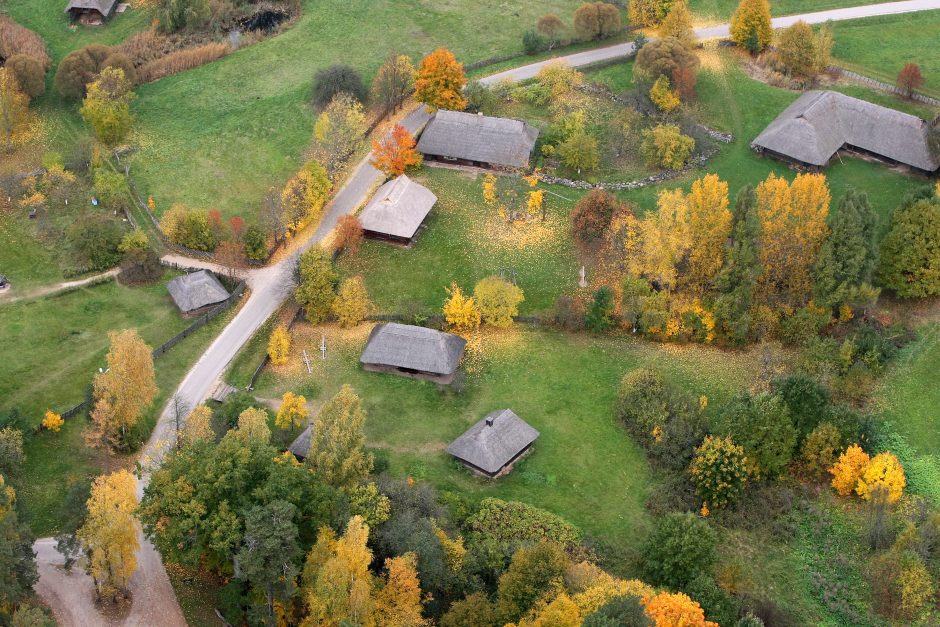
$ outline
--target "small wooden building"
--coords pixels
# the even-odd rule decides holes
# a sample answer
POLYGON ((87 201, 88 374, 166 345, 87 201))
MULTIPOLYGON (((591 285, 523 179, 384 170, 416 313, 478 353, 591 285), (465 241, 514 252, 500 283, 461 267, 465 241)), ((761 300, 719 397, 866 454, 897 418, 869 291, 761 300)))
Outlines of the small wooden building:
POLYGON ((444 384, 452 383, 459 368, 466 342, 463 338, 450 334, 423 327, 392 323, 378 325, 373 329, 360 359, 365 370, 391 373, 412 378, 428 380, 444 384))
POLYGON ((539 133, 538 129, 520 120, 501 118, 439 109, 427 125, 416 147, 427 159, 488 168, 527 168, 539 133))
POLYGON ((492 478, 504 475, 511 471, 513 464, 530 451, 533 443, 539 437, 540 433, 524 421, 510 409, 500 409, 489 414, 474 425, 447 447, 447 451, 475 473, 492 478))
POLYGON ((184 314, 192 314, 204 308, 224 301, 229 297, 229 293, 213 274, 205 269, 195 272, 180 276, 173 279, 167 284, 167 288, 175 303, 184 314))
POLYGON ((365 237, 409 246, 413 243, 418 231, 437 200, 436 196, 427 188, 413 181, 405 174, 383 184, 360 214, 359 218, 365 237))
POLYGON ((117 4, 117 0, 70 0, 65 10, 73 21, 77 21, 83 24, 90 25, 99 25, 111 18, 115 11, 117 4))
POLYGON ((312 425, 308 425, 297 437, 290 445, 287 450, 299 461, 304 461, 306 458, 309 452, 312 439, 312 425))

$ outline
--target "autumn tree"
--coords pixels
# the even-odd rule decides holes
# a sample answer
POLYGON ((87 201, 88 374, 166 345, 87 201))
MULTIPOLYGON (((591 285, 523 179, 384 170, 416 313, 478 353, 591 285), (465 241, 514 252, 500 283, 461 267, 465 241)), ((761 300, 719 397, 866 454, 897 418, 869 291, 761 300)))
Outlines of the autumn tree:
POLYGON ((359 252, 364 236, 364 232, 360 221, 355 215, 343 215, 337 222, 333 243, 336 250, 341 250, 351 256, 356 256, 359 252))
POLYGON ((671 124, 661 124, 651 129, 647 129, 642 132, 643 141, 641 149, 645 160, 649 166, 674 170, 679 170, 687 163, 695 147, 695 142, 693 138, 683 134, 678 126, 671 124))
POLYGON ((877 235, 878 218, 864 192, 848 190, 840 202, 836 212, 830 215, 828 226, 830 233, 822 245, 814 272, 815 296, 818 304, 834 304, 850 302, 858 295, 863 285, 871 285, 878 260, 877 235))
POLYGON ((680 98, 677 92, 672 89, 670 79, 665 76, 659 76, 650 88, 649 95, 650 99, 657 108, 662 112, 667 114, 672 112, 680 106, 681 102, 680 98))
POLYGON ((833 477, 831 485, 841 496, 848 496, 855 490, 861 477, 871 460, 868 454, 856 443, 846 448, 837 461, 828 471, 833 477))
POLYGON ((275 613, 275 602, 287 603, 295 590, 295 583, 298 572, 296 561, 302 554, 299 543, 299 532, 295 522, 296 508, 292 503, 282 500, 276 500, 262 505, 256 505, 246 513, 242 545, 237 555, 239 567, 239 577, 263 592, 265 601, 263 619, 256 622, 272 626, 277 624, 275 613))
POLYGON ((842 447, 842 436, 837 427, 828 422, 822 422, 808 434, 803 443, 801 455, 807 471, 811 475, 815 477, 821 477, 836 463, 838 454, 842 447))
POLYGON ((357 275, 346 279, 341 283, 332 306, 332 312, 341 327, 350 327, 355 326, 362 322, 369 313, 371 306, 368 294, 362 277, 357 275))
POLYGON ((683 276, 683 283, 694 291, 702 292, 710 288, 724 263, 726 242, 731 233, 732 223, 732 215, 729 207, 728 184, 713 173, 693 182, 691 189, 685 200, 688 230, 691 235, 686 270, 683 276))
POLYGON ((919 297, 940 294, 940 198, 922 199, 911 198, 893 211, 889 221, 888 231, 881 242, 881 264, 879 272, 882 283, 902 298, 919 297))
POLYGON ((46 411, 43 419, 41 422, 41 426, 45 429, 53 432, 58 433, 64 424, 63 417, 50 409, 46 411))
MULTIPOLYGON (((0 473, 0 620, 6 620, 15 608, 33 595, 33 586, 38 580, 38 576, 33 548, 33 539, 25 522, 20 519, 16 498, 16 491, 10 486, 2 473, 0 473)), ((3 457, 4 450, 0 447, 0 471, 11 460, 3 457)))
POLYGON ((747 459, 743 448, 735 444, 731 437, 720 438, 707 435, 702 444, 697 448, 689 469, 697 494, 709 508, 722 508, 733 502, 743 491, 748 479, 747 459))
POLYGON ((582 170, 590 172, 596 170, 600 164, 597 140, 584 131, 574 133, 558 146, 557 151, 561 162, 567 167, 581 174, 582 170))
POLYGON ((575 10, 573 22, 575 31, 582 40, 590 40, 608 37, 620 30, 621 26, 620 10, 615 5, 604 2, 588 2, 583 4, 575 10))
POLYGON ((91 44, 83 48, 74 51, 66 55, 59 64, 55 74, 54 84, 59 92, 67 98, 78 99, 84 97, 86 89, 86 85, 92 82, 103 67, 103 62, 110 54, 110 49, 106 46, 99 44, 91 44))
POLYGON ((344 385, 336 395, 325 404, 313 421, 310 449, 305 460, 326 483, 337 488, 352 489, 367 478, 373 467, 373 455, 364 451, 365 436, 363 428, 366 416, 361 400, 350 386, 344 385))
POLYGON ((548 50, 551 51, 557 44, 561 35, 564 30, 564 24, 559 16, 549 13, 538 18, 536 25, 537 32, 545 37, 548 42, 548 50))
POLYGON ((370 164, 390 178, 400 176, 410 169, 420 166, 422 162, 422 155, 416 151, 416 140, 403 125, 396 124, 392 132, 372 141, 372 156, 370 164))
POLYGON ((516 621, 535 605, 541 598, 560 582, 568 564, 568 559, 563 550, 558 544, 544 540, 533 545, 520 548, 513 555, 508 569, 500 576, 497 591, 498 609, 504 623, 516 621))
POLYGON ((432 622, 422 617, 422 593, 416 568, 417 558, 413 552, 398 557, 386 559, 385 566, 387 573, 384 584, 375 595, 375 619, 377 625, 392 627, 426 627, 432 622))
POLYGON ((695 44, 696 38, 693 28, 692 15, 687 3, 685 0, 675 0, 672 5, 667 14, 659 26, 659 33, 661 37, 673 37, 690 47, 695 44))
POLYGON ((389 112, 398 109, 407 98, 414 93, 415 71, 410 56, 398 54, 391 54, 379 69, 373 81, 372 88, 373 100, 382 103, 385 111, 389 112))
POLYGON ((301 254, 299 262, 299 274, 300 282, 294 293, 295 298, 304 308, 306 318, 312 324, 318 324, 326 320, 330 313, 335 296, 336 281, 338 277, 329 252, 319 245, 315 245, 301 254))
POLYGON ((827 219, 831 195, 824 174, 805 173, 797 175, 792 184, 772 174, 757 187, 757 212, 761 227, 758 242, 759 261, 763 270, 758 283, 758 292, 765 303, 781 300, 794 305, 804 304, 811 293, 813 268, 818 258, 819 251, 828 234, 827 219))
POLYGON ((319 218, 320 213, 329 195, 332 185, 328 172, 319 162, 310 159, 286 184, 280 196, 284 222, 290 231, 296 231, 319 218))
POLYGON ((308 414, 306 403, 306 398, 302 395, 296 395, 288 390, 283 396, 281 405, 277 412, 275 419, 275 426, 280 429, 289 429, 293 432, 298 424, 303 422, 307 418, 308 414))
POLYGON ((443 307, 443 312, 448 325, 459 332, 467 332, 475 330, 479 326, 481 319, 481 314, 473 297, 466 296, 457 284, 453 283, 451 288, 447 289, 448 297, 443 307))
POLYGON ((773 36, 770 5, 769 0, 741 0, 731 19, 730 28, 731 37, 733 41, 753 54, 760 52, 772 42, 773 36))
POLYGON ((200 404, 194 408, 185 420, 185 424, 180 438, 183 445, 190 445, 196 442, 214 442, 215 438, 215 434, 211 426, 212 412, 210 408, 204 404, 200 404))
POLYGON ((31 99, 41 96, 45 91, 45 68, 41 60, 35 57, 24 54, 15 54, 6 59, 4 67, 12 71, 22 91, 31 99))
POLYGON ((114 446, 124 443, 128 430, 136 425, 144 409, 150 406, 158 391, 156 384, 153 364, 152 349, 143 341, 134 329, 109 333, 110 349, 106 357, 107 369, 94 377, 94 403, 91 416, 103 436, 114 446))
POLYGON ((645 277, 650 281, 666 289, 672 289, 678 282, 679 266, 685 258, 690 247, 691 237, 688 227, 688 208, 685 195, 680 188, 672 190, 661 190, 657 198, 657 208, 655 212, 648 212, 637 228, 639 237, 638 246, 629 246, 627 254, 636 258, 628 264, 632 271, 645 277))
POLYGON ((782 30, 779 35, 776 47, 780 61, 789 72, 802 76, 811 76, 815 74, 817 57, 816 40, 811 26, 804 21, 800 20, 782 30))
POLYGON ((513 319, 518 313, 518 305, 524 301, 523 291, 518 286, 500 277, 492 276, 480 280, 474 288, 473 297, 480 312, 482 320, 485 324, 499 328, 507 328, 512 325, 513 319))
POLYGON ((453 53, 445 48, 439 48, 423 58, 417 73, 415 81, 415 96, 418 101, 427 105, 432 111, 438 109, 463 110, 467 103, 460 92, 466 83, 463 65, 457 61, 453 53))
POLYGON ((688 102, 694 99, 696 95, 697 74, 693 68, 683 66, 674 68, 671 74, 671 83, 682 101, 688 102))
POLYGON ((285 324, 278 324, 271 334, 268 344, 267 353, 272 363, 276 365, 283 365, 287 363, 291 344, 290 333, 285 324))
POLYGON ((138 505, 136 480, 128 470, 120 470, 108 475, 98 477, 93 484, 88 502, 85 522, 77 534, 85 549, 88 559, 87 569, 94 582, 99 597, 114 598, 127 592, 130 579, 137 567, 136 555, 139 545, 139 524, 135 516, 138 505))
POLYGON ((896 85, 907 98, 911 98, 917 89, 923 85, 925 81, 918 64, 909 62, 905 64, 897 76, 896 85))
POLYGON ((615 216, 628 212, 632 213, 627 206, 622 203, 610 192, 600 189, 594 189, 589 192, 576 204, 571 214, 572 228, 575 237, 583 243, 589 243, 594 242, 601 238, 607 230, 615 216))
POLYGON ((871 500, 873 494, 879 490, 883 490, 889 503, 895 503, 901 498, 906 482, 905 474, 902 465, 896 456, 888 451, 876 454, 865 467, 858 480, 855 490, 857 494, 866 500, 871 500))
POLYGON ((654 26, 662 21, 667 14, 672 4, 673 0, 634 0, 628 3, 628 16, 631 23, 638 26, 654 26))
POLYGON ((694 73, 698 70, 700 64, 697 56, 680 40, 670 36, 649 43, 643 46, 637 54, 634 66, 634 83, 650 85, 661 76, 671 78, 676 68, 685 68, 694 73))
POLYGON ((373 595, 374 577, 369 569, 373 554, 367 545, 369 529, 360 516, 352 516, 343 535, 339 539, 329 527, 321 527, 315 544, 307 556, 303 571, 303 596, 309 613, 304 624, 315 625, 339 625, 345 622, 366 627, 374 625, 374 602, 373 595))
POLYGON ((718 623, 707 621, 702 607, 687 595, 683 593, 676 593, 662 592, 645 602, 646 613, 653 621, 656 627, 718 627, 718 623))
POLYGON ((6 149, 10 150, 14 144, 14 139, 20 132, 28 118, 29 97, 21 91, 19 84, 11 69, 0 67, 0 131, 4 136, 6 149))
POLYGON ((350 158, 361 145, 368 125, 363 111, 362 104, 346 93, 337 93, 317 118, 314 127, 314 145, 312 149, 312 156, 325 166, 329 178, 333 180, 344 167, 350 158))
POLYGON ((120 143, 128 134, 133 123, 133 118, 130 112, 130 104, 136 96, 131 90, 131 84, 125 77, 123 69, 108 67, 101 71, 96 80, 87 85, 87 92, 81 108, 82 117, 92 128, 96 138, 104 144, 110 147, 120 143))
MULTIPOLYGON (((173 242, 199 251, 211 251, 216 247, 217 241, 209 225, 208 214, 206 210, 187 207, 177 202, 169 208, 163 216, 160 222, 160 227, 164 234, 173 242)), ((120 174, 114 173, 118 178, 122 178, 120 174)), ((99 176, 96 172, 96 182, 99 176)))

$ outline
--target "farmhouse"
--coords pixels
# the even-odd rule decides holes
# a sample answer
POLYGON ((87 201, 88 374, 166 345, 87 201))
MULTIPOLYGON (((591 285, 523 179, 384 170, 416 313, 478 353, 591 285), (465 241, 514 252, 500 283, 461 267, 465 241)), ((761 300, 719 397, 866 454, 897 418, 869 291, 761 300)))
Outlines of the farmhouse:
POLYGON ((527 167, 539 133, 538 129, 520 120, 493 117, 446 110, 438 110, 420 137, 417 148, 427 159, 438 160, 482 167, 496 167, 523 168, 527 167))
POLYGON ((88 25, 96 25, 101 24, 109 19, 113 14, 117 4, 117 0, 70 0, 65 10, 69 15, 72 20, 76 20, 88 25))
POLYGON ((940 169, 940 158, 930 146, 928 123, 918 117, 834 92, 813 90, 805 93, 779 115, 751 144, 755 150, 801 166, 817 169, 824 167, 839 150, 845 149, 874 156, 889 163, 905 165, 921 173, 930 174, 940 169))
POLYGON ((178 307, 183 313, 190 313, 213 304, 219 303, 227 299, 230 295, 227 291, 213 274, 206 270, 202 270, 174 278, 166 285, 171 296, 178 307))
POLYGON ((464 339, 454 335, 422 327, 391 323, 376 326, 372 331, 360 360, 365 370, 392 373, 413 378, 429 380, 448 385, 453 381, 460 364, 466 343, 464 339))
POLYGON ((438 198, 425 187, 403 175, 382 185, 361 213, 359 217, 365 237, 411 246, 420 227, 438 198))
POLYGON ((447 447, 447 451, 473 471, 491 478, 497 477, 510 472, 514 463, 528 452, 532 444, 539 437, 539 432, 524 421, 510 409, 500 409, 489 414, 474 425, 447 447))

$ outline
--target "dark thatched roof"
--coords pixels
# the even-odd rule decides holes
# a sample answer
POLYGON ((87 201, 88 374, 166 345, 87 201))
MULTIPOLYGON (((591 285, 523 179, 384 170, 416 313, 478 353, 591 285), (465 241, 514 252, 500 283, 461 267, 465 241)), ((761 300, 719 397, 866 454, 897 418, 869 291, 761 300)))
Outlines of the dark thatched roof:
POLYGON ((453 374, 459 366, 466 343, 464 339, 454 335, 422 327, 391 323, 375 326, 360 359, 363 364, 377 366, 384 366, 440 375, 453 374))
POLYGON ((417 150, 426 155, 466 160, 511 167, 526 167, 539 133, 538 129, 518 120, 485 116, 455 111, 438 110, 421 135, 417 150))
POLYGON ((510 409, 501 409, 491 413, 474 425, 446 448, 447 452, 461 460, 492 475, 497 473, 533 443, 539 436, 539 432, 524 421, 510 409))
POLYGON ((196 310, 209 305, 221 302, 228 298, 229 294, 214 275, 206 270, 202 270, 174 278, 166 285, 171 296, 181 311, 188 312, 196 310))
POLYGON ((288 451, 301 460, 306 458, 309 452, 312 438, 312 425, 308 425, 288 447, 288 451))
POLYGON ((73 9, 96 10, 105 16, 109 16, 117 2, 117 0, 70 0, 64 12, 68 12, 73 9))
POLYGON ((819 167, 826 165, 836 152, 844 146, 854 147, 899 163, 930 172, 940 168, 940 158, 930 150, 928 139, 929 125, 921 118, 835 92, 813 90, 805 93, 780 114, 752 143, 753 147, 764 149, 800 162, 819 167))
POLYGON ((411 239, 438 199, 430 190, 403 175, 382 185, 359 216, 360 223, 365 230, 401 238, 411 239))

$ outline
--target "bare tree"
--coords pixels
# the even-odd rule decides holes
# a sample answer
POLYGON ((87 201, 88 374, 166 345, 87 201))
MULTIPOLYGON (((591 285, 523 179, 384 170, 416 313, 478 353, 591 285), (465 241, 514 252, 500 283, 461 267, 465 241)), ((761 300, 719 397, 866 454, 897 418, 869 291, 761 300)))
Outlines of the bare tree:
POLYGON ((183 397, 178 393, 173 395, 170 402, 170 407, 174 417, 176 436, 176 443, 178 444, 183 421, 188 414, 190 409, 189 405, 183 397))

